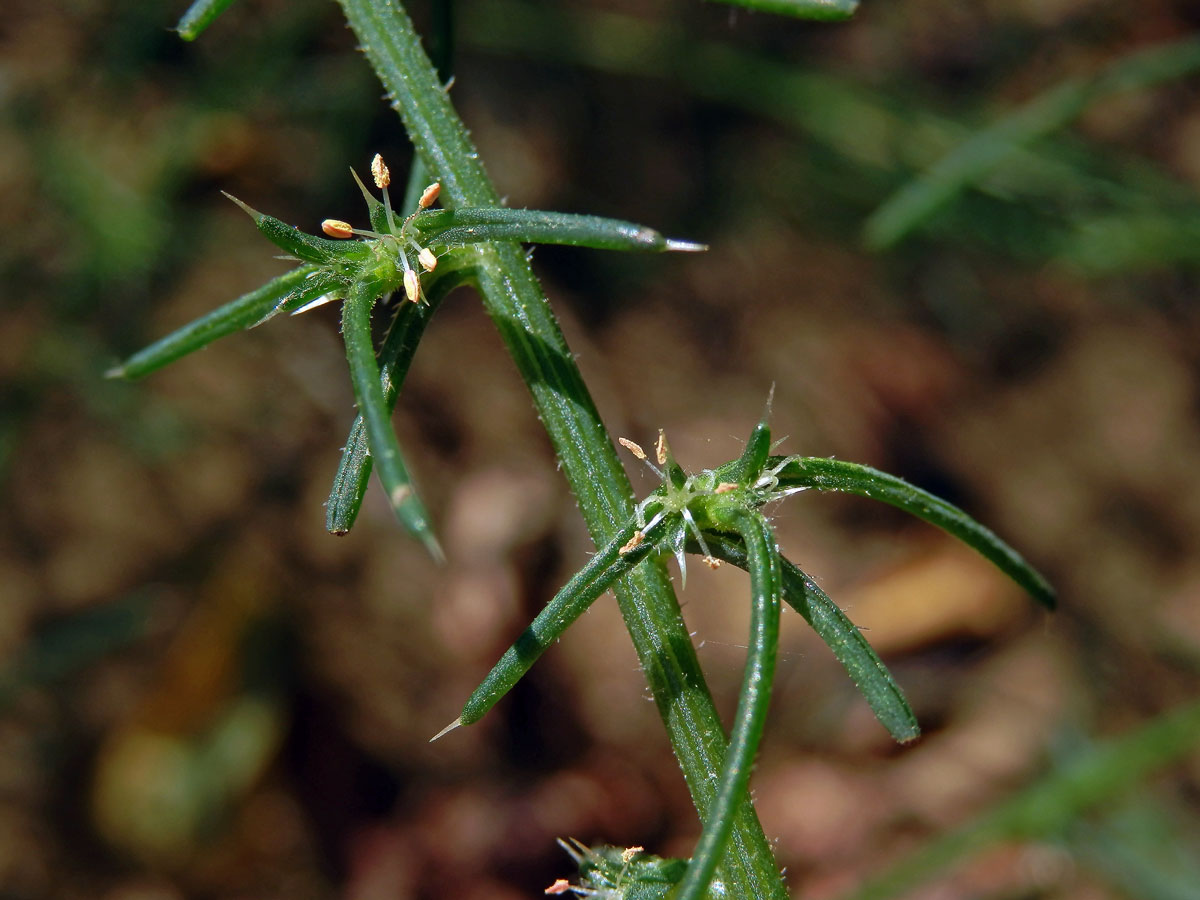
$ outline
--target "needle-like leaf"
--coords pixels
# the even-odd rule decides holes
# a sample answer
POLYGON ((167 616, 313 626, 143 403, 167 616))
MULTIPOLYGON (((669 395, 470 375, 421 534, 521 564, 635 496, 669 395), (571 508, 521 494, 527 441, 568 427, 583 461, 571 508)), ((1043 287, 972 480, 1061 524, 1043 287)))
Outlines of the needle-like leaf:
POLYGON ((780 487, 808 487, 823 491, 835 491, 851 493, 893 505, 942 529, 974 549, 992 562, 1046 608, 1053 609, 1056 603, 1055 590, 1021 555, 992 532, 954 505, 898 478, 868 466, 828 458, 794 457, 778 472, 780 487))
POLYGON ((1120 91, 1142 88, 1179 77, 1200 68, 1200 39, 1193 37, 1135 52, 1116 61, 1090 80, 1072 80, 1058 85, 974 134, 933 164, 926 172, 904 185, 874 211, 863 228, 867 245, 881 250, 895 244, 957 196, 1034 141, 1068 124, 1096 100, 1120 91))
POLYGON ((422 540, 433 557, 440 562, 444 560, 444 555, 426 519, 423 508, 412 491, 411 483, 395 433, 391 427, 389 407, 385 401, 380 370, 373 348, 370 322, 371 312, 378 297, 378 286, 368 281, 358 281, 352 285, 343 307, 343 336, 355 395, 364 424, 369 451, 376 465, 391 506, 401 524, 422 540))
MULTIPOLYGON (((921 733, 916 718, 906 698, 890 672, 855 625, 809 576, 784 557, 780 557, 785 601, 799 613, 829 647, 848 673, 878 719, 896 741, 903 743, 915 739, 921 733)), ((745 548, 739 540, 726 535, 708 534, 706 539, 710 552, 718 558, 742 568, 748 567, 745 548)), ((698 545, 689 544, 690 551, 700 552, 698 545)))
POLYGON ((269 315, 283 297, 302 285, 316 267, 311 265, 304 265, 293 270, 187 324, 136 353, 106 373, 109 378, 140 378, 231 333, 249 328, 269 315))
MULTIPOLYGON (((434 277, 426 275, 425 304, 404 303, 399 306, 378 355, 384 404, 389 417, 396 404, 400 390, 423 332, 444 297, 457 287, 474 282, 475 271, 469 260, 457 265, 440 266, 434 277)), ((351 426, 327 504, 326 528, 331 534, 344 535, 350 531, 359 512, 373 466, 368 444, 365 420, 360 410, 351 426)), ((409 483, 410 496, 402 510, 406 529, 426 542, 432 537, 425 507, 409 483)), ((408 474, 401 458, 404 477, 408 474)))
POLYGON ((501 240, 514 240, 526 243, 558 244, 612 250, 662 252, 667 251, 701 251, 707 248, 702 244, 666 238, 656 230, 630 222, 596 216, 520 209, 461 207, 426 211, 416 214, 412 223, 422 242, 433 247, 450 247, 501 240))
POLYGON ((751 622, 746 667, 733 728, 716 796, 687 872, 673 896, 674 900, 699 900, 703 898, 725 852, 737 808, 744 797, 767 715, 777 653, 781 595, 783 591, 780 558, 773 531, 762 513, 733 506, 724 524, 737 530, 745 546, 751 585, 751 622))
POLYGON ((809 20, 838 21, 847 19, 853 15, 859 4, 859 0, 716 0, 720 2, 753 10, 809 20))
POLYGON ((232 4, 233 0, 195 0, 178 22, 176 29, 182 39, 188 41, 193 41, 223 12, 232 4))
POLYGON ((656 534, 649 530, 641 543, 630 546, 637 532, 636 524, 631 520, 569 580, 504 654, 467 701, 456 724, 467 725, 477 722, 512 688, 534 663, 587 608, 622 576, 633 568, 654 548, 656 534))

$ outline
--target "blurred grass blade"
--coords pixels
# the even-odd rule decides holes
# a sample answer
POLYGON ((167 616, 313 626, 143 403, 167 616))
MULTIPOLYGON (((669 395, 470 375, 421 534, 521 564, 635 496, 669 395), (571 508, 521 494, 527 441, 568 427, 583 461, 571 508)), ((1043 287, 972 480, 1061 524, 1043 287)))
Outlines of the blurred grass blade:
MULTIPOLYGON (((855 625, 810 577, 785 558, 781 558, 784 600, 798 612, 828 646, 846 670, 879 721, 896 741, 903 743, 917 738, 920 733, 918 722, 904 694, 885 665, 855 625)), ((741 568, 746 568, 745 547, 735 539, 723 535, 705 534, 712 553, 719 558, 741 568)), ((699 547, 690 543, 688 549, 699 553, 699 547)))
POLYGON ((1159 768, 1192 751, 1200 741, 1200 702, 1194 702, 1164 715, 1129 735, 1101 745, 1048 775, 959 830, 937 839, 847 896, 843 900, 882 900, 905 893, 959 860, 1000 842, 1056 837, 1085 811, 1124 793, 1159 768))
POLYGON ((1072 855, 1087 865, 1091 871, 1100 873, 1125 896, 1136 897, 1140 900, 1195 900, 1200 879, 1200 861, 1195 830, 1178 817, 1169 815, 1171 807, 1160 798, 1150 795, 1133 801, 1095 822, 1079 823, 1068 829, 1066 844, 1072 855))
POLYGON ((364 428, 371 457, 378 466, 379 475, 394 513, 402 525, 424 543, 430 554, 439 562, 444 561, 444 554, 428 523, 424 509, 414 494, 396 435, 391 426, 390 407, 385 403, 380 369, 374 353, 371 330, 371 314, 378 295, 378 288, 370 282, 359 281, 353 284, 343 305, 343 335, 354 391, 364 428))
POLYGON ((106 377, 135 379, 142 377, 224 336, 251 327, 270 314, 281 299, 303 284, 306 278, 316 270, 315 266, 303 265, 228 303, 186 325, 131 356, 121 364, 106 372, 106 377))
POLYGON ((146 636, 155 606, 150 597, 142 595, 120 600, 54 619, 38 628, 26 643, 0 670, 0 712, 4 712, 23 689, 53 684, 71 676, 146 636))
MULTIPOLYGON (((402 303, 397 311, 378 354, 378 361, 384 404, 389 417, 396 404, 399 391, 425 328, 444 297, 461 285, 475 283, 473 262, 455 267, 444 264, 434 273, 425 277, 425 304, 402 303)), ((373 466, 368 447, 366 426, 361 410, 356 416, 348 435, 326 508, 326 527, 331 534, 344 535, 351 530, 361 507, 373 466)), ((410 495, 403 512, 409 517, 406 527, 414 534, 422 535, 429 531, 428 515, 422 502, 409 482, 410 495)), ((401 457, 400 467, 406 480, 408 473, 401 457)))
POLYGON ((716 1, 753 10, 811 20, 832 21, 844 20, 851 17, 859 5, 859 0, 716 0, 716 1))
POLYGON ((974 549, 998 567, 1045 607, 1052 609, 1056 606, 1056 593, 1049 583, 1012 548, 992 532, 952 504, 898 478, 868 466, 824 458, 795 457, 779 473, 779 485, 790 487, 809 487, 819 490, 852 493, 895 506, 942 529, 974 549))
POLYGON ((676 900, 703 900, 726 849, 738 806, 746 794, 752 769, 766 721, 775 671, 783 589, 778 547, 773 530, 762 513, 737 507, 724 524, 736 529, 742 538, 751 586, 751 620, 746 666, 733 726, 716 795, 694 853, 683 879, 670 896, 676 900))
POLYGON ((178 22, 176 29, 183 40, 193 41, 223 12, 232 4, 233 0, 195 0, 178 22))
POLYGON ((704 250, 705 246, 686 241, 668 239, 656 230, 630 222, 596 216, 520 209, 496 208, 456 208, 435 210, 419 213, 412 222, 421 235, 421 241, 432 247, 449 247, 500 240, 514 240, 526 243, 558 244, 599 249, 659 252, 671 250, 704 250))
POLYGON ((897 191, 871 214, 863 228, 867 245, 880 250, 894 245, 953 199, 1033 141, 1065 126, 1091 103, 1112 93, 1143 88, 1182 76, 1200 68, 1200 38, 1193 37, 1174 43, 1136 52, 1112 64, 1090 81, 1068 81, 1057 86, 978 132, 931 166, 926 172, 897 191))
MULTIPOLYGON (((458 719, 451 727, 476 723, 518 682, 536 661, 587 608, 622 576, 643 560, 656 545, 649 531, 640 544, 622 553, 637 531, 636 523, 631 519, 563 587, 510 647, 468 699, 458 719)), ((441 737, 449 728, 434 737, 441 737)))

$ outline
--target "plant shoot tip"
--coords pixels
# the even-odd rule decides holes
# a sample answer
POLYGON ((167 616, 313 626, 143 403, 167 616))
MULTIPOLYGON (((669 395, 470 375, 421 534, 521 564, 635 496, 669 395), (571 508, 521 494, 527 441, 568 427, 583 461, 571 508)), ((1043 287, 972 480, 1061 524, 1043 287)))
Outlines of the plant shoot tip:
POLYGON ((125 368, 121 364, 110 368, 105 371, 103 377, 106 379, 117 379, 125 377, 125 368))

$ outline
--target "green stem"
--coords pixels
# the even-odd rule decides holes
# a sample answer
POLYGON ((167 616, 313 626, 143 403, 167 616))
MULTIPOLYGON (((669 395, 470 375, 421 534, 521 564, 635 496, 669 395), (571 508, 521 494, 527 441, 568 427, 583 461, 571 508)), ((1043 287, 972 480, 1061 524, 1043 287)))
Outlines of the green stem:
MULTIPOLYGON (((501 243, 474 248, 484 305, 498 328, 532 394, 535 406, 554 446, 596 546, 604 546, 632 512, 632 489, 553 315, 518 243, 501 243)), ((697 808, 707 819, 725 754, 724 734, 663 564, 648 561, 621 579, 613 590, 697 808)), ((440 180, 447 206, 500 206, 498 197, 404 10, 388 0, 340 0, 348 20, 401 117, 424 165, 440 180)), ((765 900, 788 897, 748 796, 743 794, 721 873, 735 896, 765 900)))

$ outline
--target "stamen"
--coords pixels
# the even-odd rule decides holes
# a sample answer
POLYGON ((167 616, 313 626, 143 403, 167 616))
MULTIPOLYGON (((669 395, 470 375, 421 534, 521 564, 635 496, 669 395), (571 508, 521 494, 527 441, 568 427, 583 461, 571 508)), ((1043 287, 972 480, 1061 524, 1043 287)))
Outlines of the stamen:
POLYGON ((326 219, 321 222, 321 229, 327 235, 334 238, 343 239, 351 238, 355 232, 350 224, 341 220, 331 219, 326 219))
POLYGON ((429 208, 437 199, 440 193, 441 186, 439 182, 434 182, 425 188, 418 202, 419 208, 423 210, 429 208))
POLYGON ((377 153, 371 162, 371 170, 376 186, 381 189, 386 216, 389 228, 393 234, 397 233, 393 210, 388 191, 388 187, 391 182, 390 173, 380 154, 377 153))
POLYGON ((645 452, 642 447, 633 441, 623 437, 618 437, 618 443, 630 452, 639 460, 645 461, 647 457, 645 452))
POLYGON ((420 299, 420 281, 416 271, 410 268, 406 268, 403 277, 404 288, 406 296, 410 302, 417 303, 420 299))
POLYGON ((377 153, 371 163, 371 171, 377 188, 383 189, 389 186, 391 182, 390 172, 383 160, 381 155, 377 153))
POLYGON ((437 257, 427 248, 420 248, 418 252, 418 260, 423 268, 428 272, 432 272, 436 269, 438 262, 437 257))
POLYGON ((618 553, 623 556, 630 552, 642 543, 645 539, 645 533, 642 531, 636 531, 627 543, 620 548, 618 553))

